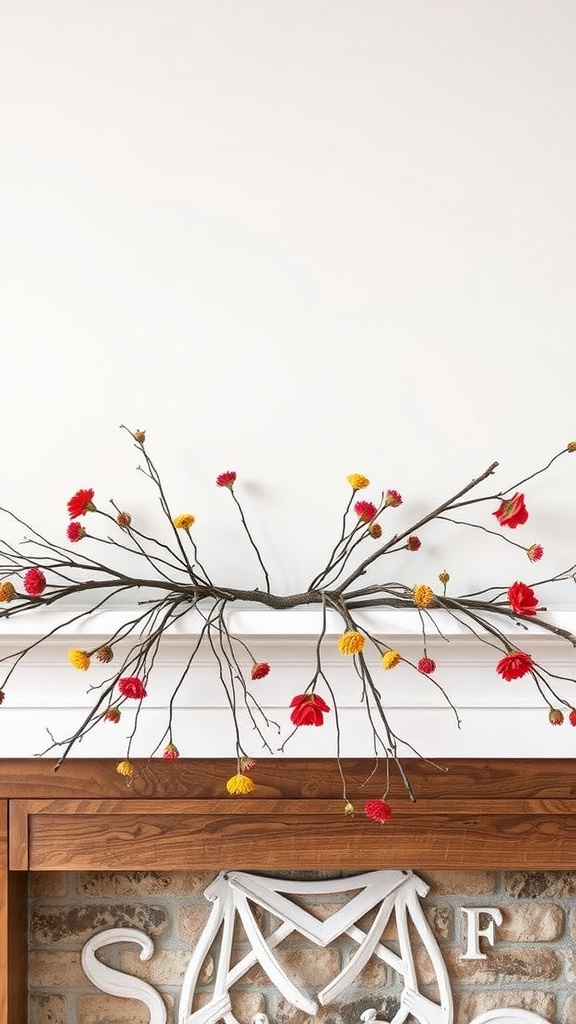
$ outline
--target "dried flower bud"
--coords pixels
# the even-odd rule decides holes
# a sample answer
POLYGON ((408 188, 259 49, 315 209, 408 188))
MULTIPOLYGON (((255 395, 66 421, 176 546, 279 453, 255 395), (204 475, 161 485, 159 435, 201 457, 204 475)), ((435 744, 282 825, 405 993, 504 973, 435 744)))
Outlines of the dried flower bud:
POLYGON ((119 526, 124 529, 129 527, 131 523, 131 515, 127 512, 123 511, 118 514, 116 518, 116 521, 119 526))
POLYGON ((563 712, 559 709, 555 709, 551 708, 549 712, 549 720, 552 725, 560 725, 564 722, 564 717, 563 712))
POLYGON ((0 584, 0 602, 10 602, 13 598, 16 592, 13 584, 9 581, 5 581, 0 584))
POLYGON ((110 707, 104 712, 103 716, 104 720, 109 721, 113 723, 118 723, 121 717, 121 713, 119 709, 115 707, 110 707))
POLYGON ((527 554, 530 561, 533 562, 539 561, 543 557, 544 551, 542 545, 538 544, 532 544, 526 551, 527 554))
POLYGON ((128 760, 123 760, 117 764, 116 771, 120 774, 127 777, 132 777, 134 773, 134 767, 132 763, 128 760))
POLYGON ((421 546, 421 541, 417 536, 413 535, 407 538, 406 548, 410 551, 417 551, 421 546))
POLYGON ((568 443, 567 448, 566 450, 571 453, 575 452, 576 450, 576 441, 572 441, 568 443))
POLYGON ((163 758, 167 760, 174 760, 179 758, 179 752, 176 746, 170 741, 164 749, 163 754, 163 758))
POLYGON ((2 690, 0 690, 0 705, 4 702, 5 698, 5 692, 2 690))
POLYGON ((344 813, 346 816, 353 817, 355 812, 354 806, 351 802, 347 801, 344 808, 344 813))
POLYGON ((379 539, 382 535, 382 528, 380 524, 376 522, 371 522, 368 527, 368 533, 375 539, 379 539))
POLYGON ((442 571, 438 576, 438 578, 440 582, 443 586, 446 586, 450 579, 450 576, 448 572, 444 571, 442 571))
POLYGON ((95 656, 100 663, 106 664, 110 663, 113 659, 113 648, 107 645, 104 645, 95 652, 95 656))
POLYGON ((145 440, 145 431, 138 429, 133 432, 133 436, 137 443, 143 444, 145 440))
POLYGON ((240 766, 241 772, 250 772, 256 766, 257 762, 255 759, 245 756, 240 757, 240 766))
POLYGON ((569 715, 569 721, 572 726, 576 726, 576 709, 573 708, 570 712, 569 715))

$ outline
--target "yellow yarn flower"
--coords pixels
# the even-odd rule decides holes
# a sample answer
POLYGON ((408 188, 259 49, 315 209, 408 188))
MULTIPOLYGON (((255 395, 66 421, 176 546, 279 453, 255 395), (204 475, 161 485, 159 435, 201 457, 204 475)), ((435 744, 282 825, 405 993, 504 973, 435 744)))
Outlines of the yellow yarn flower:
POLYGON ((173 518, 173 523, 174 527, 178 529, 188 530, 195 522, 195 517, 192 515, 187 513, 185 514, 181 514, 173 518))
POLYGON ((354 630, 349 630, 338 639, 338 647, 341 653, 348 655, 353 655, 362 651, 365 643, 365 638, 361 633, 354 630))
POLYGON ((73 667, 79 670, 86 671, 90 666, 90 659, 89 655, 86 651, 77 649, 72 649, 68 651, 68 658, 73 667))
POLYGON ((15 594, 15 589, 13 585, 10 581, 5 581, 0 584, 0 602, 10 602, 15 594))
POLYGON ((353 473, 348 475, 347 479, 353 490, 363 489, 369 486, 370 482, 368 478, 361 474, 353 473))
POLYGON ((132 763, 128 760, 123 760, 117 764, 116 771, 123 776, 128 777, 132 777, 134 773, 134 767, 132 763))
POLYGON ((238 773, 230 778, 226 784, 226 789, 230 795, 245 795, 252 792, 256 787, 252 779, 242 773, 238 773))
POLYGON ((417 607, 422 608, 427 608, 434 601, 434 594, 431 588, 425 584, 418 584, 413 589, 413 599, 417 607))
POLYGON ((396 650, 391 650, 384 653, 382 657, 382 662, 383 668, 387 670, 395 668, 400 662, 402 660, 400 655, 396 650))

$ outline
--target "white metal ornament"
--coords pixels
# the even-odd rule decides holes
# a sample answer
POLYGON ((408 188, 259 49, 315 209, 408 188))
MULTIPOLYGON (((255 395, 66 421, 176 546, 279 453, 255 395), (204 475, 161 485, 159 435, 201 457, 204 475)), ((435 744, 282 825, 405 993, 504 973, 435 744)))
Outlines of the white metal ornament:
MULTIPOLYGON (((373 955, 397 972, 403 982, 399 1009, 390 1023, 379 1020, 376 1008, 365 1010, 358 1024, 402 1024, 408 1017, 422 1024, 453 1024, 453 1001, 446 965, 419 901, 429 893, 428 884, 410 871, 379 870, 337 880, 311 881, 283 880, 234 871, 222 871, 203 893, 214 907, 194 949, 182 985, 177 1024, 240 1024, 232 1011, 230 988, 258 962, 272 983, 288 1002, 314 1017, 321 1007, 335 1000, 352 983, 373 955), (337 976, 312 998, 300 990, 279 964, 273 952, 291 934, 298 932, 316 946, 325 947, 344 934, 357 944, 356 951, 337 976), (427 953, 437 980, 438 1003, 420 994, 408 924, 412 923, 427 953), (349 900, 324 921, 320 921, 291 898, 351 893, 349 900), (212 950, 217 960, 213 993, 207 1004, 192 1011, 196 987, 203 964, 212 950), (239 917, 252 948, 238 963, 231 965, 233 934, 239 917), (281 922, 270 934, 264 935, 251 907, 257 905, 281 922), (395 917, 398 954, 380 941, 390 918, 395 917), (365 930, 356 923, 370 911, 375 911, 372 924, 365 930)), ((89 939, 82 950, 82 966, 88 978, 105 993, 139 1000, 149 1008, 150 1024, 166 1024, 166 1010, 160 995, 146 982, 110 968, 96 958, 95 950, 117 942, 137 942, 141 948, 141 959, 148 960, 153 952, 153 941, 138 929, 120 928, 103 931, 89 939)), ((505 1008, 478 1015, 470 1024, 549 1024, 545 1019, 530 1011, 505 1008)), ((266 1014, 258 1013, 252 1024, 269 1024, 266 1014)))
POLYGON ((239 1024, 232 1012, 229 989, 258 961, 271 981, 289 1003, 314 1016, 321 1005, 331 1003, 353 982, 373 954, 400 974, 404 982, 400 1007, 391 1024, 401 1024, 410 1014, 423 1024, 452 1024, 452 997, 446 968, 438 946, 417 898, 426 895, 429 887, 418 877, 407 871, 376 871, 344 879, 308 882, 273 879, 240 872, 221 872, 205 891, 205 897, 215 903, 208 922, 198 942, 185 975, 179 1009, 178 1024, 216 1024, 220 1019, 227 1024, 239 1024), (272 951, 295 930, 316 945, 324 948, 344 933, 356 942, 358 947, 351 959, 334 979, 317 994, 317 1002, 301 991, 282 969, 272 951), (415 966, 408 929, 408 917, 412 921, 428 953, 436 975, 440 999, 438 1004, 419 993, 415 966), (203 961, 220 933, 220 947, 213 996, 206 1005, 195 1011, 191 1010, 196 985, 203 961), (354 892, 348 903, 322 922, 288 898, 324 894, 354 892), (233 931, 237 914, 240 918, 253 950, 238 963, 230 967, 233 931), (258 905, 281 920, 279 927, 265 938, 256 922, 250 903, 258 905), (393 911, 395 913, 400 955, 387 948, 380 940, 393 911), (377 911, 371 927, 366 932, 354 922, 376 907, 377 911))

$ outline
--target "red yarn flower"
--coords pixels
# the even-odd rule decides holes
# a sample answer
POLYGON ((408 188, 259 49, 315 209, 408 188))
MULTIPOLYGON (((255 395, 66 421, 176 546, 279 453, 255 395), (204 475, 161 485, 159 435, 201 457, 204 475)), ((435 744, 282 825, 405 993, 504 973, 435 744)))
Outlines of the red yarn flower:
POLYGON ((522 677, 527 674, 531 670, 533 662, 531 655, 520 651, 514 651, 504 656, 496 665, 496 671, 507 681, 522 677))
POLYGON ((361 522, 370 523, 377 517, 377 509, 375 505, 368 501, 357 501, 354 506, 354 510, 358 516, 361 522))
POLYGON ((436 664, 434 660, 430 658, 426 657, 421 657, 417 664, 417 667, 420 672, 424 674, 432 674, 436 668, 436 664))
POLYGON ((392 808, 387 802, 381 799, 369 799, 365 805, 365 813, 367 817, 379 823, 383 824, 390 820, 392 813, 392 808))
POLYGON ((163 751, 163 758, 167 760, 173 760, 178 759, 180 755, 177 747, 171 742, 166 745, 163 751))
POLYGON ((293 709, 290 716, 292 722, 295 726, 310 725, 321 726, 323 723, 323 715, 331 710, 323 699, 314 693, 296 695, 292 700, 290 706, 293 709))
POLYGON ((93 505, 94 489, 81 489, 74 494, 72 498, 68 501, 67 506, 70 518, 75 519, 86 514, 87 511, 96 511, 94 503, 93 505))
POLYGON ((513 610, 517 614, 527 616, 536 616, 538 605, 538 600, 532 588, 521 582, 516 581, 508 590, 508 600, 513 610))
POLYGON ((542 545, 538 544, 532 544, 527 550, 527 554, 531 562, 535 562, 540 560, 543 556, 544 552, 542 545))
POLYGON ((386 491, 385 500, 385 506, 397 507, 402 504, 403 499, 397 490, 390 489, 386 491))
POLYGON ((413 535, 409 536, 406 544, 406 548, 410 551, 417 551, 421 546, 421 541, 417 536, 413 535))
POLYGON ((251 680, 258 680, 263 678, 269 674, 270 670, 270 665, 267 663, 256 663, 252 666, 251 673, 251 680))
POLYGON ((25 573, 23 580, 23 585, 26 593, 32 596, 38 596, 42 594, 46 586, 46 578, 43 572, 37 568, 31 568, 25 573))
POLYGON ((86 536, 86 531, 82 525, 76 521, 72 521, 67 528, 67 536, 70 541, 76 542, 82 539, 86 536))
POLYGON ((135 699, 140 699, 146 696, 147 692, 141 680, 136 677, 123 677, 118 680, 118 687, 123 696, 135 699))
POLYGON ((232 471, 226 471, 218 476, 216 480, 217 486, 222 487, 226 487, 232 490, 237 476, 236 472, 232 471))
POLYGON ((525 505, 524 494, 517 492, 512 498, 503 500, 498 510, 492 513, 498 520, 501 526, 507 526, 513 529, 519 525, 523 525, 528 519, 528 512, 525 505))

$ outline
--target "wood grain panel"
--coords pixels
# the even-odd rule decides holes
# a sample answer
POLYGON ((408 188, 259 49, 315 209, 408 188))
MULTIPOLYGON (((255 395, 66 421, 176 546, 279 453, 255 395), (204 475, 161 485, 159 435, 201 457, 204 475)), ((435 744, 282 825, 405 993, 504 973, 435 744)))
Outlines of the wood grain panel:
MULTIPOLYGON (((0 798, 72 798, 105 797, 123 800, 146 799, 202 799, 226 796, 225 782, 237 770, 234 760, 182 759, 175 763, 160 759, 135 761, 136 776, 129 783, 115 772, 116 760, 67 760, 58 772, 54 771, 55 761, 44 759, 6 759, 0 764, 0 798)), ((418 804, 442 798, 465 799, 576 799, 576 775, 573 761, 566 759, 445 759, 438 762, 439 770, 417 758, 403 761, 418 804)), ((334 759, 268 759, 259 760, 252 774, 258 788, 249 800, 277 798, 281 799, 342 798, 342 784, 334 759)), ((379 794, 382 788, 383 770, 366 783, 375 768, 373 759, 351 759, 341 762, 352 800, 359 800, 379 794)), ((410 804, 401 780, 393 773, 390 798, 396 806, 410 804)))
POLYGON ((8 803, 4 800, 0 802, 0 1024, 27 1024, 27 874, 17 873, 8 871, 8 803))

